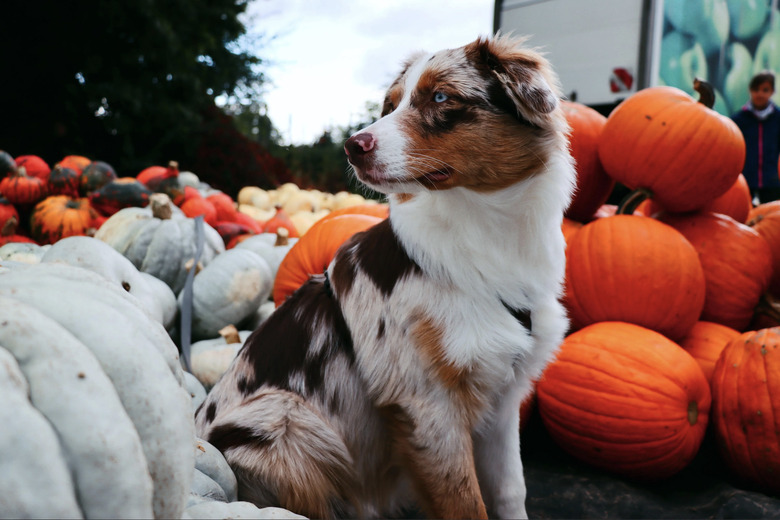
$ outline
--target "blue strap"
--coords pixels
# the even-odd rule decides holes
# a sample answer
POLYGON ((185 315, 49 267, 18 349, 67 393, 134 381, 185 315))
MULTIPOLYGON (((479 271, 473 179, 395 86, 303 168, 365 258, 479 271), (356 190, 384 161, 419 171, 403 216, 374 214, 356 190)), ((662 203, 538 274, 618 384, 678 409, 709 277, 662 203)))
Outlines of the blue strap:
POLYGON ((196 269, 204 248, 204 220, 203 216, 198 216, 194 218, 196 248, 192 266, 188 271, 184 286, 182 290, 181 312, 180 315, 181 319, 180 324, 181 347, 186 370, 191 373, 191 363, 190 359, 193 293, 193 286, 196 269))

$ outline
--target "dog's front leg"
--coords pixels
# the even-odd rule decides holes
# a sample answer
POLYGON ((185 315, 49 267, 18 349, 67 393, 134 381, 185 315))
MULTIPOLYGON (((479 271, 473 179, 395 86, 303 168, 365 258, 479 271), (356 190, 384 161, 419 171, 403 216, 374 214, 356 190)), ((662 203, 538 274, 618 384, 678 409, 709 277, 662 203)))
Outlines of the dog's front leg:
POLYGON ((490 423, 481 425, 480 429, 474 434, 475 461, 484 500, 492 516, 500 518, 527 518, 525 506, 526 490, 520 453, 519 414, 520 397, 523 392, 520 388, 515 388, 503 395, 495 415, 491 417, 490 423))
POLYGON ((385 409, 391 413, 389 422, 395 445, 410 474, 419 498, 429 517, 452 519, 460 518, 481 519, 488 517, 482 500, 474 464, 472 441, 469 429, 456 418, 457 412, 414 406, 405 407, 394 405, 385 409))

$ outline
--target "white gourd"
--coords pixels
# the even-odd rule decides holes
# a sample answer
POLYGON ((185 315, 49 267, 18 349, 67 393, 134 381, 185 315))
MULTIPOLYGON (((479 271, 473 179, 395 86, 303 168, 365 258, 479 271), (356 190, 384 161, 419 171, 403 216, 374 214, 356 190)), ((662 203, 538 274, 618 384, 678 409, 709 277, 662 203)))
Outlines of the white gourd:
MULTIPOLYGON (((155 193, 150 198, 150 204, 144 208, 124 208, 113 215, 96 231, 95 238, 105 242, 128 258, 140 271, 148 273, 164 281, 177 295, 184 286, 188 270, 188 262, 195 256, 196 244, 195 219, 186 218, 164 193, 155 193)), ((225 250, 224 243, 218 232, 208 224, 203 223, 204 245, 200 263, 205 266, 215 257, 225 250)))
POLYGON ((152 510, 152 484, 140 439, 111 382, 90 350, 59 324, 36 309, 11 298, 0 297, 0 343, 16 360, 29 385, 30 401, 46 418, 58 435, 64 458, 68 463, 73 478, 78 501, 86 518, 104 518, 113 517, 136 518, 150 517, 152 510))
POLYGON ((152 504, 155 518, 178 518, 181 514, 189 492, 194 461, 191 449, 194 427, 189 395, 185 389, 176 347, 160 323, 153 320, 140 308, 137 300, 99 275, 81 268, 59 264, 36 264, 23 269, 0 272, 0 296, 5 296, 34 307, 58 323, 91 351, 112 383, 124 408, 138 433, 154 487, 152 504))
MULTIPOLYGON (((197 339, 212 338, 219 334, 219 330, 228 325, 238 323, 255 312, 259 305, 269 297, 273 286, 273 280, 270 267, 260 256, 248 250, 233 248, 221 254, 195 276, 192 289, 192 337, 197 339)), ((183 304, 183 293, 179 294, 179 304, 183 304)))
POLYGON ((0 403, 0 452, 0 518, 57 518, 61 519, 84 518, 75 496, 75 491, 69 468, 64 459, 57 435, 49 422, 30 402, 28 384, 15 359, 8 351, 0 346, 0 393, 3 397, 0 403))
POLYGON ((246 330, 238 331, 232 324, 219 331, 221 337, 202 340, 192 344, 190 353, 192 374, 203 384, 207 391, 211 389, 226 371, 252 331, 246 330))
POLYGON ((140 301, 144 309, 148 311, 153 318, 163 324, 166 329, 170 329, 176 317, 176 297, 172 290, 163 282, 155 277, 139 271, 127 258, 104 242, 93 237, 81 236, 72 236, 60 240, 51 246, 41 259, 43 263, 63 263, 84 268, 97 273, 121 287, 140 301))
POLYGON ((23 242, 11 242, 0 246, 0 260, 7 260, 24 263, 38 263, 43 255, 51 245, 39 245, 35 243, 23 242))
POLYGON ((281 227, 274 233, 262 233, 251 236, 238 243, 235 247, 237 249, 247 249, 261 256, 268 264, 271 269, 272 277, 275 279, 279 266, 286 255, 299 238, 289 238, 289 232, 285 227, 281 227))

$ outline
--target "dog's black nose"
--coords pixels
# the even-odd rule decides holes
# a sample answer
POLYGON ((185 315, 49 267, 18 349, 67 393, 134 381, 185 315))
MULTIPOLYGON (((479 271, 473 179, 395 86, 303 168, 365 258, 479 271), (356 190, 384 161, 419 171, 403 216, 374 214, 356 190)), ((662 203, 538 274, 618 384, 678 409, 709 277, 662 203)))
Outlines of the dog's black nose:
POLYGON ((370 153, 375 147, 376 143, 376 139, 374 135, 367 132, 363 132, 350 137, 345 144, 345 151, 351 163, 356 166, 360 166, 366 154, 370 153))

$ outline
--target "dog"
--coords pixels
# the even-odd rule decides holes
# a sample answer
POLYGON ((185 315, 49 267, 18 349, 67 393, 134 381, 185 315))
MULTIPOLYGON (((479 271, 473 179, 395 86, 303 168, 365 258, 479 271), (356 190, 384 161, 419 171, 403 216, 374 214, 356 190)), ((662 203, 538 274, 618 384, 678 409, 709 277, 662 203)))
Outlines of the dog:
POLYGON ((359 181, 389 198, 389 218, 345 242, 323 274, 315 274, 256 329, 196 413, 197 434, 221 450, 237 476, 240 499, 262 506, 279 506, 310 517, 385 517, 418 508, 432 518, 524 518, 526 491, 520 454, 519 407, 563 339, 568 322, 560 300, 565 263, 562 217, 572 194, 575 173, 568 149, 568 126, 559 104, 560 89, 549 62, 516 37, 481 37, 464 47, 411 57, 386 93, 381 119, 352 135, 344 144, 348 159, 359 181))

